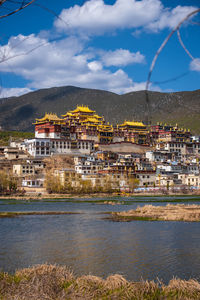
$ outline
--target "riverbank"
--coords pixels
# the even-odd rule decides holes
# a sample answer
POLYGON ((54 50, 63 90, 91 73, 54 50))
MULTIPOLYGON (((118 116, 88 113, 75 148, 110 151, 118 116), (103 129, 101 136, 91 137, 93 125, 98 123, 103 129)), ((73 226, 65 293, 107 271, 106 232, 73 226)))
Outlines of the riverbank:
POLYGON ((0 218, 11 218, 23 216, 41 215, 70 215, 79 214, 81 213, 75 212, 70 212, 56 211, 58 212, 50 211, 33 211, 29 212, 0 212, 0 218))
POLYGON ((124 222, 131 221, 139 220, 144 221, 175 221, 196 222, 200 222, 200 205, 189 205, 179 204, 175 205, 169 204, 165 206, 160 206, 146 205, 142 207, 138 207, 137 209, 133 210, 126 211, 120 212, 112 212, 110 217, 108 218, 114 221, 126 221, 124 222))
POLYGON ((160 193, 144 192, 146 193, 100 193, 80 194, 40 194, 36 193, 28 194, 18 194, 4 195, 0 195, 0 199, 29 200, 36 200, 57 199, 55 200, 64 199, 73 199, 80 198, 78 199, 95 198, 108 198, 117 197, 121 198, 121 197, 125 198, 130 197, 137 197, 135 198, 144 197, 156 197, 154 198, 161 197, 173 197, 180 196, 184 198, 184 197, 195 196, 200 197, 200 193, 196 191, 195 192, 186 194, 184 193, 174 193, 170 192, 166 194, 160 193))
POLYGON ((158 299, 156 300, 163 299, 189 300, 200 299, 200 283, 194 279, 187 280, 173 279, 166 285, 160 281, 145 281, 135 282, 127 281, 123 276, 116 274, 103 279, 99 277, 90 275, 76 277, 73 272, 64 266, 48 265, 46 264, 42 265, 38 265, 17 271, 13 276, 7 273, 0 273, 0 299, 21 299, 25 300, 34 299, 57 299, 61 300, 68 299, 74 300, 75 299, 121 299, 125 300, 132 299, 158 299))

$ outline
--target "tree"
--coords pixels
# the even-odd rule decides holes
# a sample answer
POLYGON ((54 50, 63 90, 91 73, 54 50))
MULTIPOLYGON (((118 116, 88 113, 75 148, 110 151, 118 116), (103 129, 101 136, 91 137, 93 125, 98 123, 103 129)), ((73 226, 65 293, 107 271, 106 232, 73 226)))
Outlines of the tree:
POLYGON ((0 194, 3 194, 7 192, 12 193, 17 191, 17 182, 16 178, 15 178, 11 175, 9 174, 5 171, 0 171, 0 194))
POLYGON ((137 188, 139 184, 139 180, 133 177, 130 177, 128 181, 130 191, 134 192, 132 191, 135 191, 133 190, 137 188))

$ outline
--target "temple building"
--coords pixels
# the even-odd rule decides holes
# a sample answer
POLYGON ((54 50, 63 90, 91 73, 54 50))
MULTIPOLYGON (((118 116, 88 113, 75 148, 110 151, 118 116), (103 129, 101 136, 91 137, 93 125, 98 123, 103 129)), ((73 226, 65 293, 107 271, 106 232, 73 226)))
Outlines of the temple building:
POLYGON ((149 132, 147 126, 142 123, 143 122, 125 121, 124 123, 117 126, 118 130, 122 132, 124 136, 124 140, 127 141, 138 144, 141 144, 145 145, 149 144, 149 132))
POLYGON ((156 123, 158 124, 156 125, 151 126, 150 131, 150 139, 155 142, 163 143, 168 142, 190 142, 191 134, 190 130, 188 129, 181 128, 176 124, 175 126, 171 125, 164 124, 160 123, 156 123))
POLYGON ((29 153, 35 157, 41 157, 56 154, 89 154, 102 145, 107 144, 111 146, 117 143, 121 145, 128 142, 145 146, 153 145, 157 143, 170 143, 174 142, 179 143, 187 143, 190 139, 191 135, 189 130, 183 129, 177 126, 158 124, 149 127, 142 122, 130 121, 126 121, 122 124, 115 126, 105 122, 104 117, 97 114, 96 111, 92 110, 87 106, 78 106, 73 110, 67 112, 60 118, 54 113, 46 113, 45 116, 35 121, 35 139, 29 140, 26 143, 27 148, 29 153))
POLYGON ((36 122, 34 123, 35 127, 35 137, 38 138, 61 138, 61 125, 64 124, 64 120, 60 118, 55 114, 50 113, 46 113, 44 117, 40 119, 36 119, 36 122))
POLYGON ((70 128, 70 132, 76 134, 76 138, 78 139, 85 140, 93 140, 96 144, 103 143, 108 143, 113 142, 113 126, 108 123, 105 122, 104 117, 99 116, 96 112, 90 109, 86 106, 78 106, 75 110, 67 112, 66 114, 62 115, 65 121, 66 127, 70 128))
POLYGON ((88 108, 88 106, 77 106, 76 109, 69 111, 62 115, 62 118, 60 118, 55 114, 50 113, 46 113, 44 117, 40 119, 36 119, 35 126, 35 138, 48 138, 80 140, 93 140, 96 146, 100 144, 108 144, 118 142, 128 141, 139 144, 147 144, 147 136, 148 132, 146 126, 141 122, 127 122, 127 121, 120 125, 114 126, 108 123, 106 123, 103 116, 99 116, 95 111, 88 108))

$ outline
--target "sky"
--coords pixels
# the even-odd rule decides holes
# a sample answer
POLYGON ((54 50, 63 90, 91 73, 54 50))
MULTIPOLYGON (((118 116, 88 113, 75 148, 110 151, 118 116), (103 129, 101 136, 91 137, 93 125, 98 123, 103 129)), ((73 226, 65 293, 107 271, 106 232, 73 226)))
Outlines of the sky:
MULTIPOLYGON (((36 0, 33 4, 13 15, 0 19, 1 32, 0 37, 0 98, 21 95, 38 89, 71 85, 79 87, 105 90, 120 94, 122 94, 145 89, 148 75, 152 61, 157 51, 164 40, 176 25, 189 13, 200 7, 200 0, 95 0, 58 0, 36 0)), ((175 32, 160 54, 157 60, 151 76, 150 89, 162 92, 191 91, 200 88, 200 13, 191 18, 188 22, 184 22, 180 29, 181 38, 191 57, 185 51, 179 41, 175 32)), ((1 7, 0 16, 6 12, 5 8, 1 7)))

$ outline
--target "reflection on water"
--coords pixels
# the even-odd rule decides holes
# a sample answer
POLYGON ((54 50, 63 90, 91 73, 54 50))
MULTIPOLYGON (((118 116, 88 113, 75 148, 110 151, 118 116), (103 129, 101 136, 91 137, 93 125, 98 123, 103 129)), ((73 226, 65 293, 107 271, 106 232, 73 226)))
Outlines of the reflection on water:
MULTIPOLYGON (((43 210, 54 211, 58 210, 67 211, 78 211, 83 213, 79 215, 27 216, 16 218, 8 218, 0 219, 0 269, 6 271, 13 271, 18 268, 27 267, 34 264, 43 263, 51 263, 64 264, 72 268, 77 275, 86 274, 92 274, 105 277, 110 274, 117 273, 123 274, 126 278, 131 280, 150 279, 155 279, 158 277, 166 282, 174 276, 187 279, 192 277, 199 278, 200 260, 200 254, 199 223, 177 222, 146 222, 138 221, 123 223, 125 222, 113 222, 103 219, 104 215, 99 213, 113 210, 117 211, 131 209, 137 207, 138 203, 127 206, 119 205, 114 206, 93 204, 94 203, 72 203, 64 202, 60 203, 56 202, 50 203, 41 202, 25 204, 4 204, 0 206, 1 211, 10 211, 43 210)), ((161 205, 159 202, 155 205, 161 205)))

